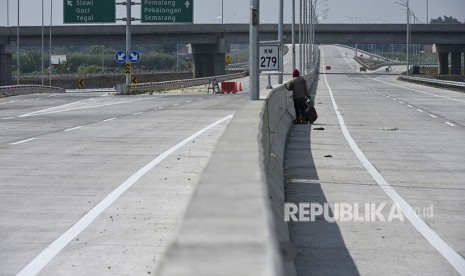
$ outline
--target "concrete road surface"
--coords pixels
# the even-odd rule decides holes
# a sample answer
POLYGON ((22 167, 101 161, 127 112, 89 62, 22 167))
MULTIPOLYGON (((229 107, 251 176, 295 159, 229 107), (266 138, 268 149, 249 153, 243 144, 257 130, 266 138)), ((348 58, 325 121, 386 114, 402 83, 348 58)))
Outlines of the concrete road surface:
MULTIPOLYGON (((29 275, 40 271, 39 275, 145 275, 154 273, 159 261, 174 235, 193 192, 216 144, 234 114, 250 97, 248 91, 248 77, 241 80, 244 92, 228 95, 206 95, 206 88, 186 89, 197 93, 179 93, 132 96, 116 96, 108 93, 98 92, 28 95, 0 99, 0 275, 29 275)), ((266 77, 261 77, 261 98, 267 98, 266 77)), ((285 55, 286 72, 291 73, 291 55, 285 55)), ((276 76, 272 84, 276 87, 276 76)))
POLYGON ((300 221, 290 223, 291 237, 297 248, 296 264, 298 275, 465 275, 465 94, 456 92, 397 81, 395 76, 384 76, 355 74, 356 63, 344 54, 350 50, 333 46, 322 46, 321 73, 325 72, 324 65, 331 65, 331 74, 321 74, 316 92, 316 108, 320 117, 314 125, 295 125, 292 129, 287 146, 285 167, 287 203, 302 204, 318 215, 312 220, 310 215, 300 221), (327 210, 320 211, 317 206, 329 204, 327 210), (337 214, 340 218, 334 223, 329 222, 337 214), (410 215, 404 212, 412 207, 410 215))
POLYGON ((211 95, 201 94, 117 96, 100 93, 67 93, 20 96, 0 99, 0 275, 13 275, 25 268, 24 275, 41 270, 40 275, 147 275, 153 271, 171 238, 213 149, 234 113, 249 98, 245 95, 211 95))

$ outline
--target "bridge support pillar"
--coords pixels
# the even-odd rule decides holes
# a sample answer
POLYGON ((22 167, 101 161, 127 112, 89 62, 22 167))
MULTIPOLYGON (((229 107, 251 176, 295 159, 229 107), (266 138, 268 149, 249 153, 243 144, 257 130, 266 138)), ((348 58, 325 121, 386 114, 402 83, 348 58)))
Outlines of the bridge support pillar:
POLYGON ((461 59, 462 53, 460 52, 455 52, 451 53, 451 74, 454 75, 461 75, 462 71, 462 57, 461 59))
POLYGON ((2 44, 4 45, 0 45, 0 86, 12 85, 13 84, 12 77, 12 67, 13 63, 12 54, 14 46, 15 45, 7 44, 2 44))
POLYGON ((212 76, 223 75, 225 74, 225 55, 229 50, 229 45, 226 45, 224 38, 218 38, 217 43, 215 44, 192 44, 192 52, 194 60, 194 78, 208 77, 212 76))
POLYGON ((449 53, 451 53, 451 75, 461 75, 462 71, 462 53, 465 52, 465 44, 436 44, 436 50, 438 54, 438 61, 439 63, 438 74, 443 75, 449 74, 449 53))
POLYGON ((449 63, 448 65, 449 57, 449 53, 438 53, 438 74, 441 75, 447 75, 449 70, 449 63))

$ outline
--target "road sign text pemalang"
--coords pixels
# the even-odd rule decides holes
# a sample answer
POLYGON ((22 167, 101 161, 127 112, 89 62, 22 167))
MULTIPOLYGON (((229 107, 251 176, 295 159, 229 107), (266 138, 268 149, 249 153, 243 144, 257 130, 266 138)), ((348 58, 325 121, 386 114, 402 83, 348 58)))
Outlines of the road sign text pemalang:
POLYGON ((193 23, 193 0, 142 0, 141 15, 141 21, 144 23, 193 23))

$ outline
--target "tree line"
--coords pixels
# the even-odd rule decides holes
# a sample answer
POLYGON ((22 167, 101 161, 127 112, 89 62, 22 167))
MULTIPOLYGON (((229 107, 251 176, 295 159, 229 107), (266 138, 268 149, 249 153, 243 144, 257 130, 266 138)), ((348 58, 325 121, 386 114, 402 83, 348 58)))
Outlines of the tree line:
POLYGON ((451 16, 447 16, 445 15, 443 16, 441 18, 441 16, 435 19, 434 18, 430 19, 430 24, 465 24, 465 19, 463 23, 461 22, 457 19, 451 16))
MULTIPOLYGON (((104 72, 124 72, 124 65, 120 64, 115 61, 115 53, 119 47, 110 47, 98 45, 88 47, 63 47, 54 49, 53 54, 66 55, 66 62, 52 65, 53 73, 56 74, 81 74, 104 72)), ((176 58, 176 45, 172 53, 173 47, 168 45, 160 45, 162 46, 140 47, 142 55, 141 61, 138 65, 138 69, 149 71, 184 71, 189 70, 189 61, 182 57, 176 58)), ((41 58, 42 56, 41 51, 35 48, 23 49, 19 54, 19 65, 21 74, 32 74, 41 72, 42 63, 41 58)), ((50 64, 48 53, 45 53, 44 60, 44 67, 48 69, 50 64)), ((17 54, 13 54, 13 67, 15 73, 17 71, 16 66, 17 54)))

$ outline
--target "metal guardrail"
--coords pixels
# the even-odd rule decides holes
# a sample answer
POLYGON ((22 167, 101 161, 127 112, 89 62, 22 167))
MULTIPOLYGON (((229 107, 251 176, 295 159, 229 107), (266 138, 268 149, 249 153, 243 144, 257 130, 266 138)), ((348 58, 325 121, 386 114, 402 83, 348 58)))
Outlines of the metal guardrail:
POLYGON ((356 50, 360 53, 361 53, 380 59, 385 60, 387 62, 397 62, 399 61, 389 59, 389 58, 372 53, 359 49, 357 49, 353 47, 346 45, 339 44, 335 44, 335 46, 337 46, 345 48, 352 50, 356 50))
POLYGON ((38 93, 66 93, 65 89, 57 87, 46 86, 36 85, 16 85, 12 86, 4 86, 0 87, 0 98, 9 96, 22 95, 38 93))
POLYGON ((452 81, 440 80, 424 78, 417 77, 403 76, 399 76, 399 79, 415 83, 425 84, 434 86, 439 87, 450 88, 454 89, 463 90, 465 91, 465 82, 456 82, 452 81))
MULTIPOLYGON (((143 83, 137 84, 133 84, 129 85, 130 94, 138 94, 154 92, 159 92, 171 90, 196 86, 204 85, 208 85, 213 77, 206 77, 204 78, 199 78, 182 80, 159 82, 143 83)), ((233 74, 218 76, 214 77, 220 82, 238 78, 244 77, 248 75, 248 71, 233 74)))
MULTIPOLYGON (((68 77, 81 77, 79 78, 88 77, 106 77, 121 76, 125 76, 125 74, 122 70, 121 72, 107 72, 101 73, 103 72, 93 73, 72 73, 54 74, 53 73, 52 78, 68 77)), ((174 72, 170 70, 141 70, 143 71, 136 70, 134 74, 139 75, 163 74, 180 73, 178 74, 187 73, 191 73, 192 71, 185 70, 185 71, 174 72)), ((41 75, 35 74, 23 74, 19 77, 22 79, 36 79, 41 77, 41 75)), ((12 76, 14 80, 15 78, 16 80, 17 76, 12 76)), ((47 80, 49 77, 49 75, 46 75, 47 80)))

